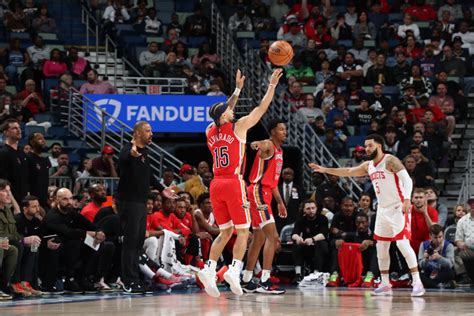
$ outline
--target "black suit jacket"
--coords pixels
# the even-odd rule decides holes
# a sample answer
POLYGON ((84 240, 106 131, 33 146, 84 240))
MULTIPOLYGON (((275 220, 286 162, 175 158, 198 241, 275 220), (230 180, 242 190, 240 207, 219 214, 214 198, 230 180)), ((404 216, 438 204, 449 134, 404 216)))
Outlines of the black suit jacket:
MULTIPOLYGON (((280 218, 278 215, 278 208, 275 199, 272 200, 272 208, 278 233, 280 233, 281 229, 285 226, 294 223, 299 216, 299 210, 300 204, 305 198, 305 191, 298 185, 293 182, 292 190, 292 194, 290 194, 290 198, 287 205, 286 203, 287 213, 288 213, 287 218, 280 218)), ((283 183, 278 184, 278 189, 283 200, 284 200, 284 196, 283 183)))

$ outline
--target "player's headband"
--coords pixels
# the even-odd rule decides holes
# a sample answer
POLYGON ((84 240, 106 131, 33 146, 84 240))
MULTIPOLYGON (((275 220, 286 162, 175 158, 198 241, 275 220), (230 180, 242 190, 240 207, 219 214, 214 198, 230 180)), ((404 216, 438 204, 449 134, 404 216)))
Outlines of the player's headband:
POLYGON ((212 105, 209 110, 209 116, 217 123, 222 115, 227 109, 228 107, 228 103, 226 102, 219 102, 212 105))

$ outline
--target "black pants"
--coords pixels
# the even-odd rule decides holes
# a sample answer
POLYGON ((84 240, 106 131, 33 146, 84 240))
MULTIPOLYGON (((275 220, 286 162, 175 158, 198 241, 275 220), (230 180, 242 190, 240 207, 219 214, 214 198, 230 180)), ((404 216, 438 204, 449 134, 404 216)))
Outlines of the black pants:
POLYGON ((318 271, 322 271, 327 261, 329 253, 328 241, 322 240, 324 241, 319 241, 310 246, 293 244, 293 258, 295 266, 303 266, 306 258, 306 260, 311 260, 313 264, 313 269, 318 271))
POLYGON ((97 282, 103 277, 107 277, 110 270, 112 266, 112 261, 114 257, 114 253, 116 248, 113 242, 106 241, 101 244, 97 252, 91 248, 87 246, 82 246, 83 259, 84 263, 84 270, 83 277, 86 277, 95 282, 97 282))
POLYGON ((24 248, 21 262, 20 281, 27 281, 31 283, 35 288, 37 285, 38 272, 39 260, 39 252, 31 252, 31 248, 27 246, 24 248))
POLYGON ((122 247, 122 243, 118 241, 122 231, 120 219, 119 215, 113 215, 103 218, 97 225, 105 234, 107 237, 107 241, 112 242, 115 248, 111 261, 111 265, 105 278, 107 283, 114 283, 121 274, 121 265, 122 247))
POLYGON ((41 247, 40 252, 40 259, 41 265, 40 275, 43 287, 48 288, 54 286, 59 275, 60 274, 68 279, 72 277, 78 278, 77 273, 79 269, 80 265, 82 241, 80 240, 71 240, 67 241, 62 241, 60 248, 56 250, 52 250, 44 246, 41 247))
POLYGON ((121 259, 122 263, 122 279, 124 283, 128 285, 132 282, 139 282, 139 256, 142 251, 145 238, 146 228, 146 218, 147 212, 145 203, 141 203, 124 201, 119 201, 117 204, 123 232, 122 257, 121 259))
POLYGON ((455 273, 453 269, 442 269, 434 279, 433 280, 430 276, 431 273, 427 271, 423 271, 420 275, 421 280, 425 288, 437 288, 439 283, 444 283, 455 280, 455 273))

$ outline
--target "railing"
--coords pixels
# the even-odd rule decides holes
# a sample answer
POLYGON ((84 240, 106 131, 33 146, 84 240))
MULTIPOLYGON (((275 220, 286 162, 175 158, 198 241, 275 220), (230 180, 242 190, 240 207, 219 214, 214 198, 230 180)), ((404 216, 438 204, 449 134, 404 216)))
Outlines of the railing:
POLYGON ((86 27, 86 53, 90 55, 90 48, 91 44, 90 40, 91 34, 95 39, 95 59, 96 57, 95 63, 97 66, 98 62, 99 39, 99 24, 95 17, 91 14, 83 3, 81 11, 82 18, 82 22, 86 27))
POLYGON ((185 94, 188 83, 187 84, 187 79, 181 78, 167 78, 145 77, 131 77, 123 76, 122 81, 118 81, 116 87, 124 94, 185 94))
MULTIPOLYGON (((128 144, 132 138, 131 127, 121 121, 105 111, 88 98, 80 94, 73 88, 69 88, 68 92, 69 100, 67 108, 62 103, 60 108, 68 114, 67 127, 70 132, 83 140, 91 146, 99 150, 106 144, 112 146, 116 153, 116 158, 118 158, 118 154, 125 144, 128 144)), ((151 164, 155 176, 161 177, 164 169, 171 168, 177 177, 182 162, 155 143, 151 143, 148 147, 151 164)))
POLYGON ((473 175, 474 171, 474 141, 469 144, 468 156, 466 162, 466 166, 465 170, 464 179, 461 186, 460 192, 457 203, 464 203, 474 194, 473 189, 474 191, 474 184, 473 186, 474 179, 473 175))
POLYGON ((119 178, 105 177, 92 177, 73 179, 69 177, 60 176, 56 177, 49 177, 49 186, 55 186, 59 188, 67 188, 72 191, 76 191, 76 188, 83 188, 86 184, 89 186, 100 183, 103 184, 108 194, 113 194, 116 190, 119 182, 119 178))
MULTIPOLYGON (((266 92, 271 74, 271 70, 260 58, 257 52, 249 48, 245 44, 245 51, 242 57, 233 38, 233 34, 229 30, 217 5, 213 1, 211 9, 211 14, 212 18, 211 27, 212 33, 216 35, 216 42, 217 52, 222 58, 222 64, 229 74, 235 74, 237 69, 241 69, 246 77, 246 81, 245 86, 241 95, 245 98, 252 99, 256 103, 261 100, 266 92)), ((320 137, 314 131, 309 125, 299 120, 295 114, 291 114, 288 104, 283 100, 282 89, 278 89, 275 94, 274 101, 267 113, 262 120, 265 124, 271 118, 281 118, 287 121, 288 131, 287 143, 299 148, 303 155, 304 172, 303 176, 303 180, 306 190, 312 190, 312 172, 306 163, 315 162, 319 164, 340 167, 338 160, 334 157, 324 144, 320 137)), ((350 177, 349 182, 350 195, 355 199, 362 190, 355 180, 350 177)), ((239 103, 236 110, 238 112, 247 112, 251 110, 247 105, 243 105, 239 103)), ((230 79, 230 86, 235 84, 233 75, 230 79)))

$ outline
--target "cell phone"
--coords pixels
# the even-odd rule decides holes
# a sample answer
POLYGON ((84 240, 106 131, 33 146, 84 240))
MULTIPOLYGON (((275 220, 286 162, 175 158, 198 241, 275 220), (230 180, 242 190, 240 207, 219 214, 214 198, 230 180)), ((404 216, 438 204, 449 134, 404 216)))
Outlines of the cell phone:
POLYGON ((53 234, 51 235, 47 235, 42 237, 42 239, 51 239, 59 236, 57 234, 53 234))

